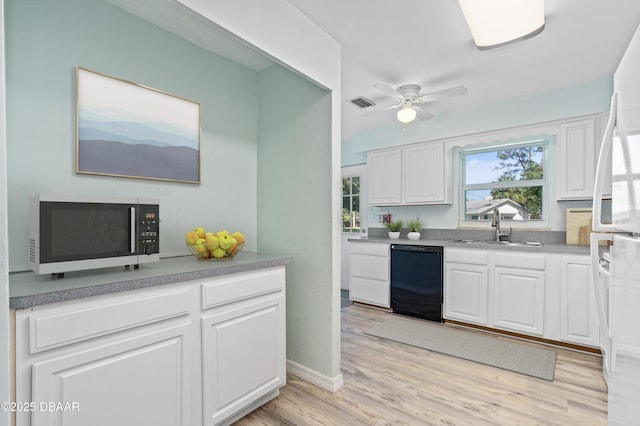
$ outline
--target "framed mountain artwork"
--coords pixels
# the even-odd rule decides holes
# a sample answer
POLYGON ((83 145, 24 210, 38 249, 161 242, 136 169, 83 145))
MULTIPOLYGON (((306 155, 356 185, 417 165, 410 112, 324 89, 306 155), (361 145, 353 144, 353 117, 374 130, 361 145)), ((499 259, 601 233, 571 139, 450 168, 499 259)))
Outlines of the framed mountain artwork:
POLYGON ((76 67, 76 173, 196 183, 200 183, 200 104, 184 98, 81 67, 76 67))

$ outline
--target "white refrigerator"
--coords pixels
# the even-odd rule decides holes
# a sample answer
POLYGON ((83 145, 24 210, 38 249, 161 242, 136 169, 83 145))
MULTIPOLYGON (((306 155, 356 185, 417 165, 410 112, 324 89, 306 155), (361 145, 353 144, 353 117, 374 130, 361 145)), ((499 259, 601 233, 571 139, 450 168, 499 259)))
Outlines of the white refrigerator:
POLYGON ((603 373, 608 386, 608 417, 610 425, 624 425, 639 424, 640 414, 640 154, 640 27, 632 39, 614 75, 614 93, 612 97, 610 114, 601 149, 596 174, 593 211, 593 232, 591 236, 591 253, 593 265, 595 295, 600 323, 600 343, 603 356, 603 373), (604 224, 602 208, 603 193, 607 193, 606 182, 611 182, 610 194, 611 218, 604 224), (601 241, 611 241, 612 245, 602 245, 601 241))

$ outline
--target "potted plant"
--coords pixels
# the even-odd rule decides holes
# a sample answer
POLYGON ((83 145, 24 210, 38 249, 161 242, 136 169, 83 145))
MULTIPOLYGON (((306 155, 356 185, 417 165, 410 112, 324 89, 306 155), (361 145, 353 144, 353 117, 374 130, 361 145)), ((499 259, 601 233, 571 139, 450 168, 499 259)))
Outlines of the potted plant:
POLYGON ((400 230, 402 227, 402 220, 398 220, 393 222, 389 222, 385 224, 389 231, 388 233, 389 239, 398 239, 400 235, 400 230))
POLYGON ((420 238, 420 231, 422 228, 422 223, 420 219, 416 217, 416 220, 412 220, 407 223, 407 227, 409 231, 407 235, 410 240, 419 240, 420 238))

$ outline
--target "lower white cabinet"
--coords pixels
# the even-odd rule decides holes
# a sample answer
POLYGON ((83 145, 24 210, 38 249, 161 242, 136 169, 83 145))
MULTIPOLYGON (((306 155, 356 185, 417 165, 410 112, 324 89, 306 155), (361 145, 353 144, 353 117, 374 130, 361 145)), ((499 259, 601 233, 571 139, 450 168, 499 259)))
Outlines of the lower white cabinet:
POLYGON ((599 347, 599 327, 592 281, 590 256, 552 253, 540 253, 446 247, 445 252, 445 282, 444 313, 445 319, 459 321, 584 346, 599 347))
POLYGON ((351 300, 383 307, 390 307, 390 263, 389 244, 373 243, 356 243, 349 243, 349 296, 351 300))
POLYGON ((543 336, 544 330, 544 295, 545 289, 544 270, 537 270, 517 268, 501 267, 495 266, 494 271, 494 292, 493 327, 539 336, 543 336))
POLYGON ((597 347, 599 343, 599 323, 597 315, 591 263, 591 258, 587 256, 570 256, 566 255, 559 258, 560 267, 560 339, 566 342, 597 347))
POLYGON ((488 324, 488 295, 489 277, 486 251, 447 248, 445 252, 445 275, 444 314, 445 318, 462 321, 484 326, 488 324))
POLYGON ((203 393, 205 424, 217 424, 252 403, 257 399, 282 386, 286 379, 286 359, 284 335, 280 332, 285 321, 284 294, 277 294, 272 296, 262 298, 250 304, 229 308, 202 317, 203 393))
POLYGON ((45 305, 15 311, 15 373, 16 402, 29 402, 34 408, 16 412, 16 425, 104 426, 119 425, 187 426, 228 424, 277 395, 286 380, 285 266, 249 271, 206 279, 45 305))
POLYGON ((446 319, 454 320, 537 336, 544 336, 545 297, 545 256, 541 254, 518 253, 501 250, 488 250, 446 247, 445 252, 445 295, 444 306, 446 319))

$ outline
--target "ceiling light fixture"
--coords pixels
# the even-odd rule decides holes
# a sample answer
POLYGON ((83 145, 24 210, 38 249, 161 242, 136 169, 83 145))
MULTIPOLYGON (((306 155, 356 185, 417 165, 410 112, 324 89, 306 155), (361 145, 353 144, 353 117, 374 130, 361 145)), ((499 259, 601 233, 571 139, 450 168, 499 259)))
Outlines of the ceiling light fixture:
POLYGON ((417 114, 415 110, 410 106, 405 106, 397 112, 397 119, 401 122, 406 124, 411 122, 415 119, 417 114))
POLYGON ((545 26, 544 7, 544 0, 458 0, 478 50, 485 50, 512 44, 534 36, 542 32, 545 26))

